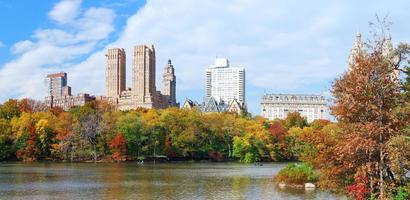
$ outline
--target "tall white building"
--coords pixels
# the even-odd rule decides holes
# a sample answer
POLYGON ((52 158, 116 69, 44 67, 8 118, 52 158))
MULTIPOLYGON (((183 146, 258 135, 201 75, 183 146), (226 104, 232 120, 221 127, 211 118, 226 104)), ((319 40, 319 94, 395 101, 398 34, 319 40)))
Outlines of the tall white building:
POLYGON ((206 72, 206 98, 213 97, 217 102, 223 101, 227 103, 231 102, 235 99, 241 103, 245 103, 245 72, 244 68, 240 67, 229 67, 229 60, 225 58, 217 58, 214 65, 209 66, 206 72))
POLYGON ((261 104, 261 115, 266 118, 270 120, 279 119, 285 119, 288 113, 295 112, 299 112, 302 116, 306 118, 309 123, 315 120, 320 119, 327 119, 327 111, 326 100, 323 96, 317 95, 311 95, 289 94, 267 94, 262 97, 261 104))

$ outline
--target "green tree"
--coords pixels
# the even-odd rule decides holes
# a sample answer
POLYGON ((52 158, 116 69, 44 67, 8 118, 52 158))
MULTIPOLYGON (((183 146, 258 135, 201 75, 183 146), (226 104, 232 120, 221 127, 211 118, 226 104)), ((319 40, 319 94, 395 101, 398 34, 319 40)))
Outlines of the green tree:
POLYGON ((11 131, 11 126, 9 122, 5 119, 0 119, 0 160, 6 160, 12 158, 15 152, 14 148, 13 147, 13 141, 11 131))
POLYGON ((127 150, 130 155, 135 158, 136 157, 143 156, 142 154, 141 156, 142 150, 142 146, 146 141, 148 138, 143 132, 144 126, 142 122, 141 118, 134 113, 133 112, 129 112, 119 118, 117 124, 117 131, 123 133, 124 136, 126 140, 127 146, 127 150))
POLYGON ((7 101, 2 105, 0 107, 0 118, 8 120, 10 120, 14 117, 18 117, 20 116, 20 112, 18 104, 18 101, 13 99, 11 99, 7 101))
POLYGON ((288 129, 292 128, 293 127, 297 127, 302 128, 308 125, 306 118, 302 117, 299 112, 290 112, 292 113, 288 113, 288 114, 284 121, 283 120, 283 125, 288 129))

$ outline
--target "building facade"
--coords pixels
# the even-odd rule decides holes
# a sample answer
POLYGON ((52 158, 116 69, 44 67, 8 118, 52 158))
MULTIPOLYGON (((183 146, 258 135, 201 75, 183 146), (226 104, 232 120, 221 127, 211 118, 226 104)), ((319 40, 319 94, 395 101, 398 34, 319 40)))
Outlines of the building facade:
POLYGON ((138 45, 133 47, 132 79, 132 92, 134 97, 136 107, 153 108, 157 107, 155 99, 156 92, 155 79, 155 50, 153 45, 138 45))
POLYGON ((134 108, 135 108, 136 104, 135 101, 135 97, 133 95, 133 91, 132 93, 131 89, 127 89, 129 90, 123 91, 121 92, 120 96, 117 100, 117 104, 116 105, 118 109, 123 110, 130 110, 134 108))
POLYGON ((206 72, 206 97, 212 97, 218 101, 230 102, 235 99, 241 103, 245 103, 245 72, 244 68, 238 67, 230 67, 228 59, 222 58, 217 58, 214 65, 209 66, 206 72))
MULTIPOLYGON (((348 58, 348 72, 352 71, 352 68, 356 65, 356 61, 359 56, 361 55, 365 55, 366 51, 364 47, 364 43, 362 42, 361 33, 357 33, 356 36, 354 43, 348 58)), ((387 58, 394 60, 398 58, 395 58, 394 49, 392 42, 392 39, 390 34, 389 34, 381 41, 383 42, 381 45, 382 51, 382 55, 387 58)), ((391 75, 392 79, 399 81, 400 75, 400 71, 398 70, 394 70, 391 75)))
POLYGON ((112 99, 118 98, 122 91, 126 90, 126 55, 124 49, 120 48, 112 48, 108 50, 106 55, 105 72, 105 96, 108 98, 114 98, 112 99))
POLYGON ((174 72, 174 68, 170 59, 169 58, 167 65, 166 64, 164 68, 163 81, 162 94, 167 102, 168 102, 169 106, 173 107, 177 106, 176 97, 176 77, 174 72))
POLYGON ((212 96, 210 97, 205 97, 204 101, 200 104, 189 99, 186 99, 186 100, 182 106, 183 109, 187 109, 192 110, 190 109, 195 109, 204 113, 219 113, 226 112, 233 113, 242 114, 246 112, 246 108, 245 104, 240 102, 235 99, 227 103, 223 101, 219 101, 215 100, 212 96))
POLYGON ((48 96, 50 96, 59 97, 63 95, 63 91, 68 91, 68 90, 72 91, 68 88, 64 89, 63 88, 67 87, 67 73, 63 72, 58 73, 50 74, 46 76, 47 82, 48 96))
POLYGON ((352 68, 356 62, 356 60, 360 55, 365 53, 365 48, 364 50, 363 44, 361 40, 361 34, 359 33, 356 34, 356 38, 355 40, 352 48, 348 58, 348 69, 349 73, 352 69, 352 68))
POLYGON ((166 108, 170 106, 180 106, 176 102, 176 80, 174 67, 169 60, 164 70, 162 92, 156 90, 156 60, 155 49, 153 45, 138 45, 133 47, 132 62, 132 81, 130 89, 126 89, 125 72, 125 50, 116 48, 114 49, 109 49, 107 55, 113 55, 106 57, 106 74, 113 74, 105 76, 106 92, 106 98, 120 110, 127 110, 141 108, 166 108), (119 84, 119 88, 115 86, 119 84), (118 77, 125 77, 123 79, 118 77))
POLYGON ((71 95, 71 87, 67 85, 68 78, 67 77, 67 73, 63 72, 52 74, 47 75, 47 84, 49 87, 49 94, 45 98, 45 104, 51 108, 55 107, 59 107, 65 110, 69 110, 71 108, 75 106, 82 106, 87 102, 91 101, 95 99, 95 97, 85 93, 81 93, 76 95, 71 95))
POLYGON ((315 120, 320 119, 327 119, 327 111, 326 100, 323 96, 317 95, 286 94, 267 94, 262 97, 261 104, 261 115, 266 118, 270 120, 281 119, 285 119, 288 113, 295 112, 299 112, 302 116, 306 118, 309 123, 315 120))

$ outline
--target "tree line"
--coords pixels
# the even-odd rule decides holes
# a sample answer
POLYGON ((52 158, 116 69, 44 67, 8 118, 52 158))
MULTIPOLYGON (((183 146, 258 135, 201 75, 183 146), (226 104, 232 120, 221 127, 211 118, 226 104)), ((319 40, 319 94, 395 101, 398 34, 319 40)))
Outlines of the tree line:
MULTIPOLYGON (((0 160, 21 160, 25 161, 46 160, 81 161, 118 161, 161 158, 176 159, 209 159, 218 161, 229 160, 238 160, 246 162, 297 160, 296 149, 292 147, 296 136, 287 135, 287 129, 293 127, 303 128, 308 125, 305 119, 298 113, 291 113, 287 119, 270 122, 261 117, 242 116, 234 113, 201 113, 200 111, 171 108, 161 110, 151 109, 142 109, 127 111, 117 111, 110 104, 100 101, 89 102, 82 106, 71 108, 68 112, 57 107, 50 109, 43 107, 40 103, 30 99, 16 100, 11 99, 0 105, 0 160)), ((318 122, 314 122, 311 126, 315 126, 318 122)))

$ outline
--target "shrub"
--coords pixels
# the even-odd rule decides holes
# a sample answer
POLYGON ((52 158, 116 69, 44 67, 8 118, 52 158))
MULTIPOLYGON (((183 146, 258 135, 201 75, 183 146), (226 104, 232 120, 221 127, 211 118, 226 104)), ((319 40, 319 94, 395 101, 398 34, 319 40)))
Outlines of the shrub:
POLYGON ((304 163, 300 163, 302 164, 290 164, 281 170, 279 172, 275 178, 275 182, 278 183, 283 183, 293 185, 302 185, 307 182, 316 182, 318 179, 318 174, 316 173, 311 165, 304 163))
POLYGON ((391 199, 398 200, 406 200, 410 199, 410 182, 406 182, 408 183, 399 187, 394 188, 393 191, 394 191, 392 195, 391 194, 391 199))
POLYGON ((369 192, 366 185, 363 183, 355 183, 350 185, 346 188, 349 195, 350 196, 355 199, 358 200, 365 200, 369 192))

